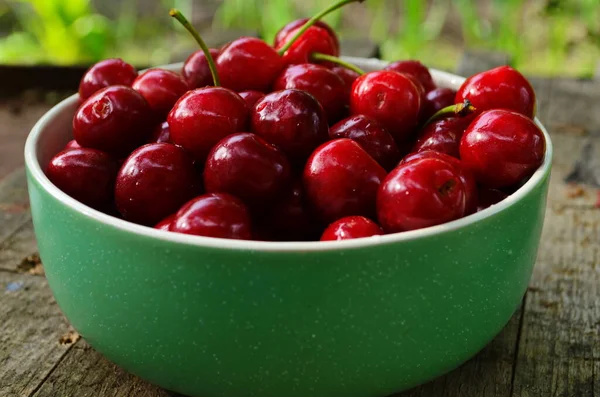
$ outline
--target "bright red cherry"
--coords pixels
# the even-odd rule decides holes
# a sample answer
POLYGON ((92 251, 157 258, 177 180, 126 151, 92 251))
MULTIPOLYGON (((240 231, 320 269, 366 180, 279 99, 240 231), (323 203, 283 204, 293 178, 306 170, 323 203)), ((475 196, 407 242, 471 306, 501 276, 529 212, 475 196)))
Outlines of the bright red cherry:
POLYGON ((478 199, 479 197, 477 208, 477 212, 481 211, 492 206, 504 200, 508 196, 505 192, 495 189, 483 187, 478 190, 478 199))
POLYGON ((138 74, 134 67, 120 59, 107 59, 99 62, 92 66, 84 75, 81 80, 79 87, 79 95, 81 100, 85 100, 99 90, 109 86, 118 85, 131 86, 138 74))
MULTIPOLYGON (((311 53, 318 53, 335 56, 339 55, 339 49, 329 33, 326 29, 316 26, 311 26, 299 37, 289 49, 282 54, 283 62, 287 65, 303 64, 311 62, 311 53)), ((302 28, 300 27, 289 32, 288 36, 275 48, 278 52, 286 45, 287 41, 291 40, 298 32, 302 28)))
POLYGON ((480 184, 493 188, 499 188, 511 186, 532 175, 535 170, 542 164, 545 151, 545 140, 542 132, 531 119, 513 111, 503 110, 490 110, 479 115, 467 128, 460 142, 460 156, 464 165, 472 171, 480 184))
POLYGON ((183 77, 175 72, 162 69, 150 69, 137 77, 133 83, 132 88, 139 92, 144 98, 153 112, 153 116, 163 121, 178 99, 190 89, 183 77))
POLYGON ((196 159, 203 162, 209 152, 215 144, 228 135, 246 130, 248 111, 245 101, 237 94, 232 91, 222 87, 207 87, 190 91, 180 98, 168 115, 168 122, 172 142, 182 147, 194 155, 196 159))
MULTIPOLYGON (((190 89, 199 88, 214 85, 208 62, 204 54, 203 50, 198 50, 191 54, 185 61, 181 72, 184 79, 187 83, 190 89)), ((209 49, 211 56, 215 59, 219 54, 219 49, 209 49)))
POLYGON ((154 228, 161 230, 168 231, 170 230, 170 226, 175 218, 175 214, 173 214, 168 216, 154 226, 154 228))
POLYGON ((340 138, 348 138, 355 141, 374 159, 384 168, 389 170, 395 167, 398 163, 400 159, 400 153, 397 146, 392 137, 379 123, 363 115, 355 115, 340 121, 329 129, 329 137, 333 139, 340 138))
POLYGON ((303 91, 293 89, 273 92, 267 95, 261 100, 256 105, 251 117, 252 131, 270 143, 275 145, 284 151, 292 161, 300 162, 306 159, 315 148, 328 139, 328 129, 326 117, 322 107, 313 96, 303 91))
POLYGON ((151 135, 147 143, 161 143, 163 142, 168 143, 172 143, 170 139, 170 132, 168 123, 166 121, 156 126, 151 135))
POLYGON ((65 146, 63 150, 80 149, 81 147, 77 142, 76 140, 70 140, 65 146))
POLYGON ((250 133, 238 133, 225 138, 214 146, 207 158, 204 170, 204 184, 207 192, 223 192, 231 194, 241 199, 250 206, 263 206, 273 201, 280 195, 290 182, 291 168, 287 159, 281 151, 258 136, 250 133))
POLYGON ((356 79, 361 75, 353 70, 347 68, 343 66, 332 66, 331 70, 340 76, 345 83, 346 83, 348 92, 350 92, 353 84, 356 79))
POLYGON ((118 169, 118 163, 109 155, 99 150, 87 148, 72 148, 63 151, 56 155, 50 162, 47 168, 46 173, 51 182, 68 195, 84 204, 101 211, 109 211, 113 206, 113 196, 115 181, 118 169))
POLYGON ((344 240, 367 237, 378 235, 383 235, 383 230, 376 223, 369 219, 361 216, 350 216, 339 219, 328 226, 321 237, 321 241, 329 241, 344 240))
POLYGON ((453 105, 456 94, 456 91, 448 88, 437 88, 426 93, 422 106, 421 113, 421 121, 425 122, 437 112, 442 109, 449 106, 453 105))
POLYGON ((147 225, 154 225, 169 215, 173 214, 186 202, 199 193, 200 189, 200 182, 191 157, 183 149, 172 144, 164 143, 147 144, 139 148, 130 155, 122 166, 117 177, 115 192, 116 205, 123 218, 132 222, 147 225))
POLYGON ((377 211, 379 222, 387 233, 393 233, 418 229, 440 224, 463 217, 466 213, 466 194, 464 185, 456 168, 448 162, 435 158, 423 158, 400 165, 391 172, 382 183, 377 194, 377 211))
POLYGON ((251 231, 251 223, 250 216, 247 209, 241 200, 231 195, 224 193, 209 193, 193 199, 185 204, 176 214, 170 228, 172 232, 219 238, 250 240, 252 238, 251 231))
POLYGON ((396 141, 405 141, 413 132, 418 123, 421 103, 421 96, 419 90, 410 77, 393 71, 376 71, 362 75, 354 82, 350 99, 350 109, 352 114, 363 114, 377 121, 384 126, 396 141))
POLYGON ((76 140, 82 147, 89 147, 104 151, 117 156, 126 155, 141 144, 151 134, 152 124, 152 113, 147 103, 141 94, 129 87, 121 86, 110 86, 99 91, 87 99, 77 110, 73 119, 73 133, 76 140))
POLYGON ((265 96, 265 94, 261 92, 257 91, 253 91, 251 90, 249 91, 244 91, 239 93, 239 96, 243 98, 246 103, 249 110, 251 112, 254 108, 255 104, 265 96))
POLYGON ((348 96, 347 87, 344 82, 336 73, 325 67, 320 65, 307 63, 289 66, 283 72, 275 81, 273 87, 274 91, 289 89, 298 89, 309 93, 321 104, 325 112, 330 123, 334 123, 340 119, 348 105, 348 96))
POLYGON ((436 87, 432 77, 427 67, 422 64, 418 61, 414 60, 405 60, 403 61, 397 61, 389 64, 385 69, 394 71, 412 76, 420 83, 426 92, 433 91, 436 87))
POLYGON ((378 187, 386 175, 385 170, 355 141, 348 139, 337 139, 326 143, 315 150, 308 160, 304 169, 303 181, 307 196, 311 205, 324 221, 332 222, 345 216, 356 215, 372 216, 375 212, 375 199, 378 187))
MULTIPOLYGON (((277 32, 273 45, 274 48, 278 48, 285 43, 286 39, 291 38, 290 32, 294 31, 304 25, 310 18, 303 18, 291 22, 287 24, 277 32)), ((340 43, 336 33, 330 26, 321 20, 320 20, 315 23, 314 27, 315 26, 326 30, 334 44, 335 52, 331 55, 339 56, 340 43)))
POLYGON ((530 118, 534 118, 536 107, 536 98, 535 93, 531 85, 525 77, 516 70, 508 66, 501 66, 469 77, 462 85, 457 92, 455 99, 455 103, 461 103, 468 99, 476 109, 478 113, 488 110, 499 109, 508 109, 524 115, 530 118))
POLYGON ((463 117, 449 117, 433 121, 424 127, 419 133, 415 144, 412 149, 413 153, 427 150, 431 150, 447 154, 457 158, 459 157, 459 146, 461 138, 465 130, 474 118, 471 115, 463 117))

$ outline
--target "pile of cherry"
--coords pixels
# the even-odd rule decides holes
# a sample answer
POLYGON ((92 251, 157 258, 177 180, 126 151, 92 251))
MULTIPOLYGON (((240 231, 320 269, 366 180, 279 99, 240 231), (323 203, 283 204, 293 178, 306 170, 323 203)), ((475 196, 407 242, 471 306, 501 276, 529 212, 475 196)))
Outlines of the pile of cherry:
MULTIPOLYGON (((504 66, 472 76, 457 91, 436 87, 428 69, 415 60, 393 62, 383 70, 366 73, 338 59, 340 45, 335 32, 318 18, 335 8, 331 7, 310 20, 297 20, 282 28, 272 46, 257 38, 242 37, 218 49, 209 49, 178 10, 170 11, 195 37, 202 49, 189 56, 180 73, 154 68, 139 75, 133 67, 119 59, 104 60, 91 67, 80 82, 79 93, 81 103, 73 119, 73 139, 47 166, 47 176, 58 188, 88 206, 135 223, 173 232, 213 237, 275 241, 338 240, 415 230, 455 220, 497 203, 519 188, 542 163, 545 150, 544 136, 533 121, 536 97, 530 84, 517 70, 504 66)), ((354 0, 342 0, 337 7, 354 0)))

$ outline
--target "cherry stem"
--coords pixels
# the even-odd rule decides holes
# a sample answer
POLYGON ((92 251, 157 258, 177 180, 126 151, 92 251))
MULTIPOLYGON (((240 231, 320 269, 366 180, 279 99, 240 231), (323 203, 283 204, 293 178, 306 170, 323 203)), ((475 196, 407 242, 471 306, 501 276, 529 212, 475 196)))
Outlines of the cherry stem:
POLYGON ((325 61, 333 63, 342 66, 355 72, 361 75, 365 74, 366 72, 358 67, 337 57, 330 55, 319 53, 313 52, 315 53, 311 53, 311 59, 315 61, 325 61))
POLYGON ((337 3, 330 6, 320 12, 307 21, 290 40, 287 41, 284 45, 278 52, 280 56, 284 54, 294 43, 297 39, 301 36, 312 26, 318 21, 325 16, 334 11, 350 3, 357 2, 361 2, 365 0, 342 0, 337 3))
POLYGON ((201 48, 207 60, 212 77, 214 86, 216 87, 220 86, 220 81, 214 60, 210 52, 209 48, 201 37, 197 31, 186 18, 178 9, 172 9, 169 11, 170 16, 176 19, 194 38, 201 48))
POLYGON ((427 125, 436 120, 444 117, 448 115, 452 115, 460 117, 464 117, 476 111, 476 109, 467 98, 463 103, 448 106, 440 110, 430 117, 424 125, 427 125))

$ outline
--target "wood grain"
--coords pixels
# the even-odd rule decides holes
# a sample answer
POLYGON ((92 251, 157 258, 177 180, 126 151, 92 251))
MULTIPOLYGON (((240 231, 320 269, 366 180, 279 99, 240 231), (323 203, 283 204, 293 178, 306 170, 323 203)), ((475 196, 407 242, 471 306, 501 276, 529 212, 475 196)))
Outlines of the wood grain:
POLYGON ((32 224, 30 220, 23 225, 0 245, 0 269, 17 272, 24 272, 30 270, 26 268, 24 261, 26 258, 31 257, 37 253, 37 246, 32 224))
POLYGON ((19 228, 30 219, 29 205, 27 193, 27 189, 24 168, 19 169, 0 181, 0 244, 14 233, 19 228))

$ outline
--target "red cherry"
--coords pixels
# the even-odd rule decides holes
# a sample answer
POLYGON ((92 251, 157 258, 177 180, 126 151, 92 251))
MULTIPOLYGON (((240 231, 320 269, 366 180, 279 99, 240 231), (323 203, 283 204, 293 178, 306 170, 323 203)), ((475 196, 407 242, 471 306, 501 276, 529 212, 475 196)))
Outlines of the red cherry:
MULTIPOLYGON (((339 55, 339 49, 329 33, 326 29, 316 26, 311 26, 302 34, 282 56, 283 62, 287 65, 303 64, 311 62, 311 53, 318 53, 335 56, 339 55)), ((298 27, 290 32, 286 38, 275 48, 278 52, 291 39, 297 34, 301 27, 298 27)))
POLYGON ((166 121, 156 126, 147 143, 160 143, 164 142, 167 143, 172 143, 170 139, 170 132, 168 123, 166 121))
POLYGON ((343 66, 335 66, 331 68, 331 70, 340 76, 345 83, 346 83, 348 92, 350 92, 354 81, 361 75, 355 71, 354 71, 343 66))
POLYGON ((383 125, 396 141, 405 141, 414 130, 418 123, 421 103, 421 96, 418 88, 410 78, 402 74, 391 71, 377 71, 364 74, 355 81, 350 98, 350 109, 352 114, 363 114, 370 117, 383 125))
POLYGON ((384 169, 355 141, 348 139, 336 139, 322 145, 313 152, 306 164, 303 175, 303 181, 307 196, 312 206, 323 219, 330 222, 346 216, 355 215, 369 216, 375 214, 375 199, 377 190, 386 173, 384 169))
POLYGON ((335 73, 329 69, 320 65, 306 63, 287 67, 279 77, 274 81, 273 90, 275 91, 287 89, 298 89, 309 93, 321 104, 327 116, 329 122, 333 123, 339 120, 348 105, 348 96, 347 87, 342 79, 335 73))
POLYGON ((340 138, 348 138, 355 141, 374 159, 384 168, 389 170, 395 167, 398 163, 400 159, 400 153, 397 146, 392 137, 380 124, 364 115, 355 115, 340 121, 329 129, 329 137, 333 139, 340 138))
POLYGON ((65 146, 63 150, 65 151, 67 150, 76 149, 80 149, 81 147, 77 142, 76 140, 70 140, 65 146))
POLYGON ((86 205, 98 210, 107 211, 113 208, 113 196, 115 181, 118 169, 118 163, 109 155, 99 150, 87 148, 72 148, 61 152, 52 159, 47 167, 46 174, 51 182, 55 184, 58 188, 70 196, 86 205))
POLYGON ((175 232, 209 237, 250 240, 252 238, 251 233, 251 223, 248 211, 242 201, 235 197, 225 193, 209 193, 193 199, 187 203, 177 212, 169 230, 175 232))
POLYGON ((426 94, 422 105, 421 114, 421 121, 425 122, 437 112, 442 109, 449 106, 453 105, 456 94, 456 91, 448 88, 436 88, 426 94))
POLYGON ((254 108, 255 104, 265 96, 265 94, 261 92, 257 91, 253 91, 251 90, 249 91, 244 91, 239 93, 239 96, 243 98, 246 103, 249 110, 252 111, 254 108))
POLYGON ((427 67, 422 64, 418 61, 414 60, 406 60, 402 61, 397 61, 389 64, 384 70, 389 70, 409 75, 415 78, 422 86, 426 92, 433 91, 436 87, 432 77, 427 67))
MULTIPOLYGON (((290 32, 294 31, 303 26, 310 18, 303 18, 291 22, 287 24, 277 32, 273 45, 274 48, 278 48, 285 43, 287 39, 291 38, 290 32)), ((321 20, 320 20, 315 23, 314 27, 315 26, 326 30, 329 35, 334 43, 335 53, 331 55, 339 56, 340 43, 336 33, 330 26, 321 20)))
POLYGON ((483 185, 493 188, 499 188, 511 186, 532 175, 535 170, 542 164, 545 151, 545 144, 543 133, 532 120, 518 113, 506 110, 490 110, 479 115, 467 128, 460 142, 460 154, 463 164, 473 172, 477 181, 483 185))
POLYGON ((228 135, 245 130, 247 125, 248 111, 245 101, 238 95, 232 91, 222 87, 207 87, 190 91, 180 98, 168 115, 168 122, 172 142, 182 147, 194 155, 197 160, 204 162, 208 153, 216 143, 228 135))
POLYGON ((484 187, 479 189, 478 194, 479 201, 477 207, 477 212, 481 211, 504 200, 504 199, 508 197, 506 193, 496 189, 492 189, 484 187))
POLYGON ((110 86, 99 91, 87 99, 77 110, 73 120, 73 133, 76 140, 82 147, 89 147, 104 151, 117 156, 125 155, 145 141, 152 129, 152 113, 143 97, 136 91, 131 88, 123 86, 110 86))
POLYGON ((120 85, 131 86, 137 76, 137 72, 134 67, 120 59, 107 59, 99 62, 92 66, 84 75, 81 80, 79 87, 79 95, 82 101, 86 99, 101 89, 109 86, 120 85))
POLYGON ((160 69, 151 69, 138 76, 133 83, 132 88, 139 92, 144 98, 153 112, 153 117, 164 120, 173 106, 181 96, 187 92, 189 88, 185 80, 178 74, 171 71, 160 69))
POLYGON ((414 152, 419 152, 429 150, 438 151, 436 152, 444 153, 457 158, 459 157, 459 146, 461 138, 465 130, 474 118, 470 115, 463 117, 449 117, 433 121, 424 127, 419 133, 415 144, 412 150, 414 152))
POLYGON ((263 41, 257 38, 249 37, 242 37, 232 42, 223 48, 216 60, 217 71, 220 77, 222 86, 233 90, 237 92, 251 90, 267 92, 275 79, 279 74, 284 66, 283 60, 275 50, 263 41))
MULTIPOLYGON (((214 86, 213 81, 209 66, 203 50, 198 50, 191 54, 185 61, 181 72, 184 79, 187 83, 190 89, 201 88, 207 86, 214 86)), ((219 54, 219 49, 209 49, 211 56, 215 59, 219 54)))
POLYGON ((255 134, 247 133, 239 133, 226 137, 214 146, 207 158, 204 173, 204 184, 207 192, 223 192, 232 194, 241 199, 250 206, 265 205, 277 198, 290 181, 291 170, 288 160, 282 152, 255 134))
POLYGON ((367 218, 360 216, 349 216, 338 220, 328 226, 321 237, 321 241, 327 241, 344 240, 367 237, 383 234, 383 230, 374 222, 367 218))
POLYGON ((168 216, 154 226, 155 229, 157 229, 161 230, 168 231, 170 230, 170 226, 175 218, 175 214, 173 214, 168 216))
POLYGON ((325 114, 321 106, 314 97, 304 91, 296 90, 284 90, 270 93, 257 103, 252 114, 252 131, 270 143, 279 147, 294 161, 300 162, 307 158, 314 149, 328 138, 328 128, 325 114))
POLYGON ((169 215, 177 211, 181 205, 199 193, 200 184, 192 159, 182 148, 166 143, 156 143, 143 146, 134 151, 123 164, 118 174, 116 183, 115 194, 117 208, 125 220, 146 225, 154 225, 169 215))
POLYGON ((535 93, 531 85, 523 75, 516 70, 508 66, 501 66, 472 76, 465 81, 457 92, 455 99, 455 103, 462 103, 468 99, 476 109, 480 113, 487 110, 500 109, 508 109, 524 115, 532 119, 535 115, 536 101, 535 93))
POLYGON ((464 216, 466 212, 466 192, 460 175, 456 168, 448 162, 435 158, 422 158, 400 165, 391 172, 380 186, 377 196, 377 213, 380 224, 387 233, 393 233, 423 228, 451 221, 464 216))

